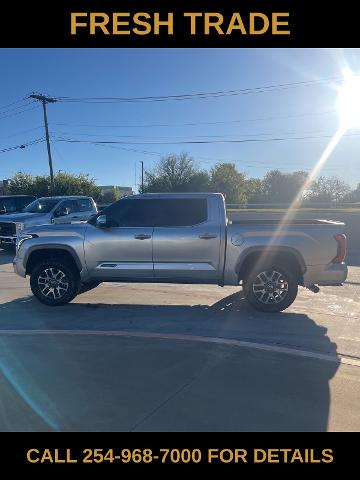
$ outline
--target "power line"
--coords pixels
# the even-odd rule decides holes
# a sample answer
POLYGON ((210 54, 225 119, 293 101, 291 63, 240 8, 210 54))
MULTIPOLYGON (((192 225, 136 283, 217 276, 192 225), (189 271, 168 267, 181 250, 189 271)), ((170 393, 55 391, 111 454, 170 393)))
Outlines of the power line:
POLYGON ((19 105, 15 107, 11 108, 1 112, 1 115, 4 115, 20 109, 22 109, 29 106, 30 105, 34 103, 33 101, 30 101, 23 104, 24 105, 19 105))
POLYGON ((9 107, 13 107, 11 106, 16 105, 27 100, 27 98, 25 97, 23 98, 13 102, 6 105, 1 106, 0 109, 1 110, 5 109, 9 107))
POLYGON ((200 99, 215 98, 229 96, 245 95, 271 92, 303 87, 314 86, 339 80, 342 78, 340 77, 330 77, 330 78, 288 83, 276 84, 257 87, 227 90, 223 90, 208 92, 186 93, 174 95, 154 96, 130 97, 76 97, 62 96, 56 97, 59 102, 84 103, 125 103, 148 102, 176 101, 196 99, 200 99))
POLYGON ((22 110, 18 112, 13 113, 8 115, 2 116, 0 116, 0 120, 1 120, 15 116, 19 115, 21 114, 35 109, 39 107, 36 105, 33 106, 33 107, 22 110))
MULTIPOLYGON (((111 140, 99 140, 93 141, 89 140, 65 138, 56 138, 57 141, 72 143, 82 143, 111 144, 134 145, 170 145, 193 144, 205 144, 228 143, 246 143, 273 142, 297 140, 325 139, 330 138, 334 135, 310 135, 308 136, 278 137, 266 138, 249 138, 243 139, 221 140, 197 140, 185 141, 163 142, 130 142, 111 140)), ((350 134, 345 134, 344 137, 359 136, 360 133, 354 133, 350 134)))
POLYGON ((23 149, 29 146, 35 145, 43 142, 44 140, 44 138, 43 137, 25 143, 9 147, 5 148, 0 150, 0 153, 4 153, 10 151, 18 149, 23 149))
MULTIPOLYGON (((215 135, 211 134, 207 135, 198 135, 190 136, 186 135, 178 136, 162 136, 130 135, 103 134, 107 137, 118 138, 125 138, 148 139, 146 138, 155 139, 183 139, 212 138, 241 137, 259 137, 279 135, 295 135, 300 133, 298 131, 292 132, 284 132, 280 134, 272 132, 252 133, 246 133, 241 134, 239 133, 220 135, 215 135)), ((72 132, 65 132, 51 131, 52 135, 64 136, 71 135, 76 136, 97 137, 99 133, 72 132)), ((302 132, 303 135, 314 133, 313 131, 309 132, 302 132)), ((323 134, 326 132, 317 132, 317 134, 323 134)))
POLYGON ((233 120, 205 122, 196 122, 157 124, 94 124, 58 123, 51 122, 51 125, 58 126, 85 127, 106 128, 139 128, 162 127, 174 127, 187 126, 210 125, 226 124, 252 122, 287 119, 294 118, 300 118, 309 116, 326 115, 337 111, 333 109, 331 110, 316 112, 309 112, 301 114, 295 114, 275 116, 250 118, 233 120))
POLYGON ((22 135, 32 131, 37 130, 44 127, 40 126, 38 126, 33 128, 21 131, 18 132, 7 136, 4 136, 0 137, 1 139, 5 139, 14 137, 22 135))
MULTIPOLYGON (((221 162, 236 163, 241 162, 241 167, 250 168, 252 169, 257 168, 265 169, 264 168, 268 167, 268 162, 246 160, 245 164, 243 159, 215 158, 206 157, 202 156, 196 156, 196 160, 200 159, 200 163, 213 164, 217 162, 221 162)), ((128 148, 116 145, 96 143, 92 142, 89 144, 96 146, 131 152, 138 153, 160 157, 164 156, 166 153, 162 152, 134 149, 136 148, 128 148)), ((297 165, 300 168, 305 168, 303 161, 296 164, 292 161, 292 166, 286 167, 283 166, 279 167, 275 166, 274 168, 279 168, 283 170, 288 170, 292 171, 297 165)), ((332 169, 336 167, 334 167, 325 166, 326 169, 332 169)), ((308 166, 307 168, 312 168, 312 166, 308 166)))

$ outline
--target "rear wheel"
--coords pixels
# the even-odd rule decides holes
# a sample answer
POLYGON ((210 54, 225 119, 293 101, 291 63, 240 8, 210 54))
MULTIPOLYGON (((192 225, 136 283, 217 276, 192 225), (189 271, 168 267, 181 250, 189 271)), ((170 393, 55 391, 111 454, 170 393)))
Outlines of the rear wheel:
POLYGON ((254 268, 248 275, 244 282, 243 289, 246 300, 257 310, 267 312, 279 312, 284 310, 290 306, 296 298, 298 291, 298 284, 296 276, 284 266, 273 264, 275 265, 265 265, 254 268))
POLYGON ((56 259, 52 260, 50 259, 35 266, 31 273, 30 280, 31 289, 34 295, 41 303, 51 306, 63 305, 74 299, 78 292, 79 286, 79 279, 77 274, 71 266, 56 259))

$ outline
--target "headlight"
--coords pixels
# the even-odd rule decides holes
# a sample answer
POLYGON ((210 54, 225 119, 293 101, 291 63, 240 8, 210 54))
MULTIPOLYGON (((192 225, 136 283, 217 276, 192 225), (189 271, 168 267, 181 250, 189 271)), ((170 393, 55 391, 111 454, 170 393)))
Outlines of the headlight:
POLYGON ((17 234, 23 230, 26 226, 24 223, 20 223, 16 222, 16 232, 17 234))

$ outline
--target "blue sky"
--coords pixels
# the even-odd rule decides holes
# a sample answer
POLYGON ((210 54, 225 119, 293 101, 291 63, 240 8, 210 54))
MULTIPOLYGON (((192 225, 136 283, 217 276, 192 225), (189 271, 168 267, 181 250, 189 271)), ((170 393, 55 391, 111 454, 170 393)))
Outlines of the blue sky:
MULTIPOLYGON (((179 101, 105 104, 57 103, 48 107, 55 170, 89 173, 99 184, 134 185, 140 183, 140 160, 144 161, 145 168, 151 168, 162 154, 189 152, 201 168, 208 168, 220 161, 232 161, 249 177, 262 177, 268 170, 277 168, 283 171, 311 170, 329 140, 323 136, 334 134, 338 124, 336 80, 313 85, 255 94, 179 101), (321 138, 301 140, 243 143, 175 144, 160 145, 161 143, 191 140, 223 140, 251 138, 281 138, 295 136, 313 136, 321 138), (126 142, 113 148, 89 144, 53 141, 57 138, 84 140, 114 140, 126 142), (96 125, 119 125, 119 127, 100 127, 96 125), (163 123, 169 126, 149 126, 163 123), (190 126, 183 123, 196 123, 190 126)), ((347 63, 355 72, 360 72, 360 50, 319 49, 64 49, 1 49, 0 54, 1 76, 0 102, 0 150, 43 137, 43 121, 40 107, 14 115, 33 106, 10 110, 23 104, 1 109, 35 91, 57 96, 82 97, 123 97, 168 95, 238 89, 339 77, 347 63)), ((360 136, 343 137, 321 174, 339 176, 352 185, 360 183, 360 136)), ((0 179, 9 177, 20 170, 38 174, 48 173, 47 155, 45 142, 29 147, 0 154, 0 179)))

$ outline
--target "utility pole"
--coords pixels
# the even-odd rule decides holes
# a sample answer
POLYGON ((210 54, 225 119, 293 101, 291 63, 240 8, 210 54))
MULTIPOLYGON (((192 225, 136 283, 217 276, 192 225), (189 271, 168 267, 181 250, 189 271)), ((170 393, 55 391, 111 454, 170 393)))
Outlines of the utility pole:
POLYGON ((142 167, 141 170, 141 190, 143 194, 144 184, 144 162, 142 161, 140 161, 142 167))
POLYGON ((39 94, 33 94, 29 97, 37 100, 41 102, 43 107, 44 123, 46 140, 47 146, 48 158, 50 174, 50 186, 51 194, 53 197, 55 190, 54 180, 53 165, 51 151, 49 132, 48 128, 48 124, 46 104, 49 103, 55 103, 57 100, 54 98, 39 94))

